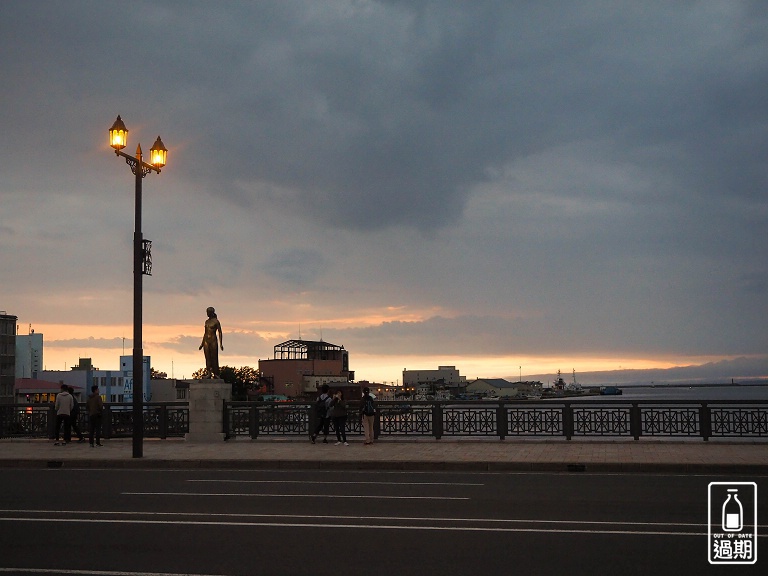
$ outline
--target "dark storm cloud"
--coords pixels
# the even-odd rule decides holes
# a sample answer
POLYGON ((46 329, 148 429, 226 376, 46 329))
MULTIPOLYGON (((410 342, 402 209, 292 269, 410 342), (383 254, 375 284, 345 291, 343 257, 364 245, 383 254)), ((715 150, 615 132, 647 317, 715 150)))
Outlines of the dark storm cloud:
POLYGON ((718 201, 725 197, 746 202, 761 198, 767 181, 764 85, 768 84, 766 16, 758 3, 670 3, 354 2, 285 2, 252 3, 141 2, 131 8, 101 3, 49 3, 46 11, 24 2, 4 11, 5 71, 30 80, 26 89, 45 82, 48 90, 9 89, 18 96, 31 95, 33 101, 4 122, 26 124, 52 92, 75 108, 94 98, 135 99, 176 127, 175 137, 191 148, 184 171, 210 183, 210 191, 246 207, 269 198, 337 226, 356 228, 407 226, 427 228, 447 226, 459 218, 473 186, 516 159, 567 143, 601 140, 610 142, 610 162, 629 162, 657 182, 656 195, 681 195, 680 202, 718 201), (21 52, 26 56, 23 62, 9 55, 21 52), (26 39, 14 34, 22 24, 26 39))
POLYGON ((292 249, 274 253, 264 265, 265 272, 276 279, 296 287, 304 287, 312 284, 315 279, 321 274, 326 260, 322 253, 316 250, 300 249, 292 249))

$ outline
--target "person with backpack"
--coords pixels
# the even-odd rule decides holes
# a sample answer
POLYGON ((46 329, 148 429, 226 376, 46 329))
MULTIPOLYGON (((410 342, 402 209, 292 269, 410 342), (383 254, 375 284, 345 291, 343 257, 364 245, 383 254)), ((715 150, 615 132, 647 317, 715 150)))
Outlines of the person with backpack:
POLYGON ((324 436, 323 443, 327 443, 327 438, 329 433, 330 417, 330 410, 332 399, 328 392, 330 387, 326 384, 323 384, 321 388, 321 394, 318 398, 315 404, 315 409, 318 422, 313 433, 310 438, 312 443, 315 444, 315 441, 322 429, 322 431, 324 436))
POLYGON ((333 395, 330 415, 332 419, 337 439, 336 446, 343 444, 348 447, 346 435, 347 406, 343 397, 343 393, 340 389, 333 395))
POLYGON ((81 431, 79 425, 79 404, 74 394, 74 387, 68 386, 68 391, 72 398, 73 403, 71 413, 71 431, 78 436, 78 442, 80 443, 84 442, 84 436, 81 431))
POLYGON ((374 399, 370 393, 370 389, 366 386, 363 390, 363 394, 360 406, 360 413, 365 436, 364 445, 369 445, 373 444, 374 438, 374 421, 376 408, 374 399))

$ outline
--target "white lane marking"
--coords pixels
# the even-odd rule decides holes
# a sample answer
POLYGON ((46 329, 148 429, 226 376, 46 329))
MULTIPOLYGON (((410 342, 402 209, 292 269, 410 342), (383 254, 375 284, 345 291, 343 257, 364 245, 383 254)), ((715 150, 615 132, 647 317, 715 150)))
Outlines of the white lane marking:
MULTIPOLYGON (((705 528, 707 524, 697 523, 671 522, 639 522, 619 520, 613 521, 521 519, 432 517, 375 516, 284 514, 189 512, 127 511, 99 511, 65 510, 0 509, 0 513, 40 514, 51 515, 62 514, 71 515, 96 516, 100 515, 131 516, 219 517, 230 518, 265 518, 318 519, 322 520, 335 519, 367 521, 371 520, 378 521, 453 522, 457 523, 524 524, 591 525, 628 526, 694 527, 705 528)), ((758 525, 758 528, 765 528, 768 532, 768 525, 758 525)))
POLYGON ((186 482, 230 483, 262 483, 267 484, 271 483, 278 484, 309 484, 313 485, 318 484, 339 484, 366 485, 370 484, 375 485, 408 486, 485 486, 484 483, 441 482, 408 482, 364 481, 322 481, 300 480, 247 480, 225 479, 187 479, 186 482))
POLYGON ((0 517, 0 521, 25 522, 38 522, 111 524, 174 525, 244 527, 299 528, 393 530, 429 531, 521 533, 544 533, 561 534, 565 533, 586 534, 681 536, 705 536, 706 532, 617 530, 603 530, 551 528, 553 529, 537 528, 480 527, 468 526, 442 526, 428 525, 418 526, 387 524, 376 525, 372 524, 305 523, 261 522, 180 521, 176 520, 88 519, 56 518, 28 518, 0 517))
MULTIPOLYGON (((229 497, 258 497, 269 498, 273 497, 286 498, 329 498, 328 494, 274 494, 252 493, 189 493, 167 492, 122 492, 121 495, 160 496, 177 496, 184 497, 188 496, 229 497)), ((333 495, 332 498, 347 498, 352 499, 369 497, 379 499, 403 499, 410 500, 414 499, 433 500, 470 500, 470 497, 414 496, 386 496, 378 495, 374 496, 360 495, 333 495)))

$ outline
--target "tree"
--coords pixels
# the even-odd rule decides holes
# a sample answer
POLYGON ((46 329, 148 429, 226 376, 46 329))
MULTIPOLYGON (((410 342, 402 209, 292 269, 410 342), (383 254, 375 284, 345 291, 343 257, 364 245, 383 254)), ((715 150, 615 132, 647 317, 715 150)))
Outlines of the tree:
POLYGON ((167 379, 167 373, 158 371, 151 367, 150 372, 150 378, 153 379, 167 379))
MULTIPOLYGON (((239 368, 232 367, 224 365, 220 367, 220 376, 222 380, 232 386, 232 400, 237 401, 244 401, 248 399, 248 390, 258 386, 259 380, 259 371, 249 366, 243 366, 239 368)), ((192 379, 203 379, 206 374, 206 368, 201 368, 192 375, 192 379)))

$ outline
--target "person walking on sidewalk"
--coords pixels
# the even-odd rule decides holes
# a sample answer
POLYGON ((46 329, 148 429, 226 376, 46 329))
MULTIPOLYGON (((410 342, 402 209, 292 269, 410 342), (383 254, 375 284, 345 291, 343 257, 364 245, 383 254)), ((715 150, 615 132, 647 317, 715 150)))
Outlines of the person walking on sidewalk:
POLYGON ((62 384, 60 393, 56 397, 54 407, 56 414, 56 434, 55 445, 68 444, 71 440, 71 413, 73 409, 73 398, 68 391, 67 385, 62 384), (62 424, 64 428, 63 434, 64 442, 60 442, 62 424))
POLYGON ((101 446, 101 424, 103 409, 103 402, 99 392, 99 387, 95 385, 91 387, 91 392, 86 403, 86 406, 89 417, 89 439, 90 447, 94 447, 94 434, 95 436, 96 445, 101 446))
POLYGON ((73 433, 77 434, 78 438, 79 438, 78 442, 84 442, 84 437, 80 429, 79 424, 79 403, 76 398, 74 394, 74 388, 69 385, 68 390, 69 394, 72 396, 73 404, 71 415, 71 428, 73 433))
POLYGON ((345 446, 349 446, 346 436, 347 405, 343 398, 343 392, 339 390, 333 395, 331 409, 331 415, 337 439, 336 445, 342 445, 342 441, 345 446))
POLYGON ((376 408, 374 399, 371 395, 368 387, 363 388, 363 395, 360 406, 360 413, 365 436, 364 445, 369 445, 373 444, 374 438, 374 423, 376 408))
POLYGON ((321 388, 321 394, 318 398, 315 404, 316 414, 318 418, 318 422, 313 433, 310 438, 313 445, 321 430, 322 430, 324 436, 323 443, 327 443, 327 438, 329 433, 331 396, 328 394, 329 388, 328 384, 323 384, 321 388))

